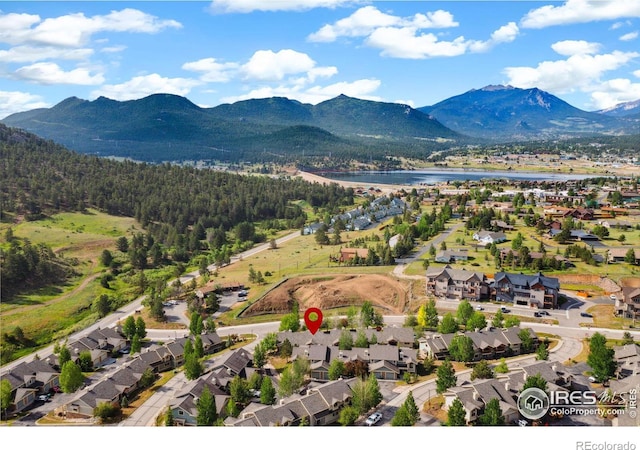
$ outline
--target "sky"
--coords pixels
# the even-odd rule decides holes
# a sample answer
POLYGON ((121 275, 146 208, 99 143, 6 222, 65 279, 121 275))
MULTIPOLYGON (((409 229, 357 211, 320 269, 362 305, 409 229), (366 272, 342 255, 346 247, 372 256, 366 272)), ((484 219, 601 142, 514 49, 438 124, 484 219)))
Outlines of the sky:
POLYGON ((640 99, 640 0, 490 1, 231 0, 200 1, 38 1, 0 1, 0 119, 16 112, 52 106, 71 96, 92 100, 102 96, 121 101, 137 99, 159 92, 182 95, 203 108, 249 99, 278 96, 315 104, 343 94, 356 98, 408 104, 413 107, 429 106, 472 89, 501 84, 521 88, 540 88, 583 110, 593 111, 640 99))

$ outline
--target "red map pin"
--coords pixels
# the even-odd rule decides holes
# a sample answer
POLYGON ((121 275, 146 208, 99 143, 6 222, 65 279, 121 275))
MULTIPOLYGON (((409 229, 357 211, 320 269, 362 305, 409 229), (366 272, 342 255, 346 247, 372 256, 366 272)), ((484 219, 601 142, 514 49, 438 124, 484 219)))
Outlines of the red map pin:
POLYGON ((305 323, 308 330, 314 335, 320 328, 322 324, 323 319, 323 315, 320 309, 316 308, 308 308, 305 312, 304 317, 305 323))

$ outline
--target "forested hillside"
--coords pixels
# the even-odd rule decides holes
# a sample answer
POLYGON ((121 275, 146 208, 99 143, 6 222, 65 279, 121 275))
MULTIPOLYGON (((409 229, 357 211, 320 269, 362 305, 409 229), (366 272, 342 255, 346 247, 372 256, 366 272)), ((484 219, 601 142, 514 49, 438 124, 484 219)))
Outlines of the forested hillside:
POLYGON ((292 200, 305 200, 313 207, 322 207, 331 210, 352 203, 353 191, 333 185, 310 184, 299 179, 276 179, 263 176, 244 176, 222 172, 174 166, 115 161, 75 153, 23 131, 0 125, 0 176, 3 180, 0 213, 4 217, 7 212, 23 216, 28 220, 59 211, 82 211, 87 208, 95 208, 110 214, 136 217, 155 240, 185 258, 200 249, 207 229, 211 238, 209 244, 215 247, 227 244, 225 234, 240 225, 263 221, 277 221, 280 228, 300 228, 306 220, 305 212, 292 200))

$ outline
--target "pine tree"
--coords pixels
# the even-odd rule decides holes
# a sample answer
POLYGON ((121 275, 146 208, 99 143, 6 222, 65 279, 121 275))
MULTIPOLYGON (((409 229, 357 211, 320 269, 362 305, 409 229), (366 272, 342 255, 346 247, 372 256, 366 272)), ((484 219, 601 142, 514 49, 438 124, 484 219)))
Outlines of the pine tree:
POLYGON ((197 402, 197 426, 211 426, 217 421, 217 413, 215 401, 215 397, 211 393, 208 387, 205 386, 197 402))
POLYGON ((456 397, 449 408, 447 415, 447 426, 465 426, 466 424, 465 411, 462 402, 456 397))
POLYGON ((452 363, 447 358, 443 363, 437 370, 436 391, 439 394, 441 394, 447 390, 447 389, 456 385, 457 379, 452 363))

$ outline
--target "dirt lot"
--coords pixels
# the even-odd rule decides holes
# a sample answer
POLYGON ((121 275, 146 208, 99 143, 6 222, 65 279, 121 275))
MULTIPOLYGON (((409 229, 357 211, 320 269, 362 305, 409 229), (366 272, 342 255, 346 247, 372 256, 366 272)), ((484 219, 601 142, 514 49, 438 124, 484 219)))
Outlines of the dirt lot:
POLYGON ((368 301, 390 314, 402 314, 407 302, 407 287, 401 282, 388 276, 373 274, 356 274, 358 275, 314 276, 293 278, 288 280, 268 293, 260 300, 253 304, 243 313, 244 318, 265 314, 278 314, 290 312, 294 301, 297 301, 301 310, 311 307, 315 307, 325 310, 353 305, 361 305, 364 301, 368 301))

